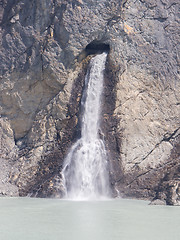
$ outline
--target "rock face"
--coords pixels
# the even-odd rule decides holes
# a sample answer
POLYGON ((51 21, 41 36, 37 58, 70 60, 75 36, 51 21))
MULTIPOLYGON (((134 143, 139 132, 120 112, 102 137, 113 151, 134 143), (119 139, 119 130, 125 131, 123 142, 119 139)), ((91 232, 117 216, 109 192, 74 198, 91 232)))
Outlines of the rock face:
POLYGON ((64 157, 71 145, 79 135, 79 108, 87 65, 91 56, 86 56, 90 53, 90 47, 94 46, 93 54, 99 51, 100 47, 110 48, 105 75, 104 98, 102 106, 102 129, 109 154, 110 176, 114 196, 119 193, 124 197, 133 197, 147 199, 158 199, 172 205, 176 205, 180 200, 180 149, 179 145, 180 127, 179 119, 180 113, 180 93, 179 68, 180 64, 179 51, 179 0, 145 0, 133 1, 103 0, 99 1, 79 0, 35 0, 31 1, 3 0, 0 6, 0 22, 1 47, 0 58, 1 66, 0 111, 0 161, 1 165, 0 176, 1 181, 0 190, 1 195, 24 196, 62 196, 63 190, 61 183, 61 171, 64 157))

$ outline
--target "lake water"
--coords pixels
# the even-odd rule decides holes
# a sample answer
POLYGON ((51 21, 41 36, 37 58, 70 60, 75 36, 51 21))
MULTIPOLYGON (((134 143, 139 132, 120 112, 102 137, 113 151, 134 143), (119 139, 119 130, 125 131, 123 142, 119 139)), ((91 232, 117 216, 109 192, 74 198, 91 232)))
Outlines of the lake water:
POLYGON ((160 206, 149 206, 147 201, 125 200, 120 199, 112 200, 88 202, 90 201, 68 201, 56 199, 44 199, 22 198, 0 198, 0 239, 5 240, 180 240, 180 207, 160 206))

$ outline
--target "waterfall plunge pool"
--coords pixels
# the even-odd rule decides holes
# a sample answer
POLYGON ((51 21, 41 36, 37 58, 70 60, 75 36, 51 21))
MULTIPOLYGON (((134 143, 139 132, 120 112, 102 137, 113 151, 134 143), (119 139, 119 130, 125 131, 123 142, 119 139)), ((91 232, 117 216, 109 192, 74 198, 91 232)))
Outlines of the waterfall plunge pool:
POLYGON ((149 206, 147 201, 117 199, 102 201, 71 201, 56 199, 15 198, 0 198, 0 239, 5 240, 90 240, 180 240, 180 230, 179 226, 180 218, 180 207, 160 206, 149 206))

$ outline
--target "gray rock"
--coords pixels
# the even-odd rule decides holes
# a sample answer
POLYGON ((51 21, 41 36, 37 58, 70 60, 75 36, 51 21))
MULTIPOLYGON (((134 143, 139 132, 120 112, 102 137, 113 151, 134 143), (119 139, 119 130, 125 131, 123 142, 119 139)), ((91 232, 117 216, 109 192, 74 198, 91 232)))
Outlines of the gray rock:
POLYGON ((156 200, 151 201, 150 205, 166 205, 166 202, 162 200, 158 199, 154 199, 156 200))
POLYGON ((8 164, 5 168, 8 174, 5 195, 9 184, 18 189, 20 195, 45 196, 54 195, 59 191, 55 180, 60 176, 63 159, 68 149, 79 133, 79 104, 82 93, 84 77, 89 58, 85 49, 88 44, 94 41, 110 46, 106 75, 106 80, 102 118, 102 128, 110 158, 110 173, 112 188, 118 190, 122 196, 150 199, 164 194, 168 204, 176 204, 179 196, 166 188, 167 182, 166 177, 179 183, 179 118, 180 110, 179 51, 179 2, 175 0, 157 1, 128 1, 106 0, 98 1, 81 0, 71 1, 55 0, 15 1, 5 0, 1 6, 0 17, 0 41, 1 49, 0 53, 1 69, 0 110, 1 117, 0 146, 2 160, 8 159, 8 164))

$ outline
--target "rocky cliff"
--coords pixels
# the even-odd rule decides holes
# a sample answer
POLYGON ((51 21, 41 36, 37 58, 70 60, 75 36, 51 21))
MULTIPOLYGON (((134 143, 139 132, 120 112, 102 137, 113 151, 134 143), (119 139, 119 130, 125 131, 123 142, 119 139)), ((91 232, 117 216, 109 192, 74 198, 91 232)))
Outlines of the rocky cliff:
POLYGON ((103 48, 109 50, 105 76, 104 96, 102 107, 102 129, 109 154, 110 175, 113 195, 119 194, 123 197, 133 197, 147 199, 158 199, 171 205, 176 205, 180 199, 180 128, 179 120, 180 112, 180 90, 179 71, 180 61, 179 54, 180 50, 179 39, 179 15, 180 5, 178 0, 140 0, 136 1, 124 0, 103 0, 99 1, 79 0, 3 0, 0 4, 0 42, 1 46, 0 59, 1 65, 0 128, 0 191, 1 195, 16 196, 62 196, 61 171, 64 157, 68 149, 78 136, 79 132, 79 108, 87 65, 91 56, 103 48))

